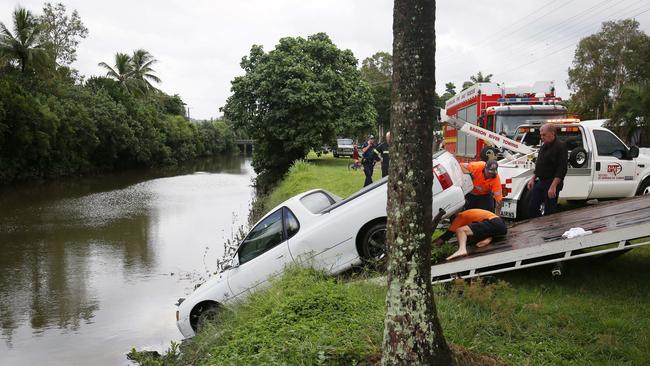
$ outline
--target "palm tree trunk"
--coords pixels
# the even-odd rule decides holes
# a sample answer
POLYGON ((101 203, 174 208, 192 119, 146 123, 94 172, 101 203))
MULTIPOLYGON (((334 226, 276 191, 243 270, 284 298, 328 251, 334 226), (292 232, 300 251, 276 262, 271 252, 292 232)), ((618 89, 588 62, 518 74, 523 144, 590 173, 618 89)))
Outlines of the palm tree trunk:
POLYGON ((382 365, 451 365, 451 355, 443 335, 436 311, 430 276, 431 252, 432 165, 431 156, 433 136, 432 129, 435 116, 434 96, 435 90, 435 0, 395 0, 394 9, 393 78, 391 128, 395 135, 389 174, 388 191, 388 225, 387 234, 389 249, 388 287, 382 361, 382 365))

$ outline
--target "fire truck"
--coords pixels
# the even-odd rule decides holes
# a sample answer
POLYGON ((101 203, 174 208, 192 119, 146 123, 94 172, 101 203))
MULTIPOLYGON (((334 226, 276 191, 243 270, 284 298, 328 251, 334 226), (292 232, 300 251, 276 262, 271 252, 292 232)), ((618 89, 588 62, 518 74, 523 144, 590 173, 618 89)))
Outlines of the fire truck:
MULTIPOLYGON (((478 83, 456 95, 446 102, 446 117, 454 117, 502 136, 513 137, 519 126, 529 120, 552 119, 567 118, 567 111, 565 107, 558 104, 562 99, 555 96, 555 90, 553 81, 539 81, 530 86, 505 87, 496 83, 478 83)), ((464 133, 449 125, 444 125, 443 130, 444 148, 456 156, 458 160, 462 162, 485 159, 486 147, 484 140, 478 139, 472 135, 464 133)))

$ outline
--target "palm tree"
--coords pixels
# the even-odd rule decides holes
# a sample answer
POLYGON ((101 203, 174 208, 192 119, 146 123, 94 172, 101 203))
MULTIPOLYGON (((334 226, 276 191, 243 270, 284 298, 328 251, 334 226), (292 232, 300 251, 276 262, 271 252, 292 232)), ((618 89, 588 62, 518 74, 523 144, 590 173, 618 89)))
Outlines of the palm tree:
POLYGON ((471 80, 474 84, 484 82, 491 82, 491 77, 492 79, 493 74, 489 74, 484 76, 480 70, 475 77, 473 74, 470 78, 470 82, 471 80))
POLYGON ((13 32, 9 30, 5 24, 0 22, 0 61, 8 62, 17 61, 22 72, 24 73, 36 66, 41 66, 46 64, 48 57, 47 51, 41 36, 42 29, 38 22, 36 17, 28 10, 18 6, 14 11, 13 16, 13 32))
POLYGON ((125 89, 131 90, 133 85, 131 81, 134 73, 133 70, 132 60, 130 56, 124 53, 119 52, 115 54, 115 64, 113 68, 105 62, 101 62, 97 65, 107 70, 106 76, 110 78, 114 79, 120 83, 125 89))
POLYGON ((157 83, 162 82, 159 78, 153 74, 155 71, 151 66, 158 61, 147 51, 143 49, 137 49, 131 58, 131 62, 133 74, 133 78, 139 85, 143 92, 159 90, 153 86, 150 81, 157 83))
POLYGON ((475 75, 470 76, 470 81, 468 81, 464 82, 462 86, 462 90, 464 90, 478 83, 487 82, 491 82, 491 77, 492 79, 493 74, 483 75, 480 71, 475 75))

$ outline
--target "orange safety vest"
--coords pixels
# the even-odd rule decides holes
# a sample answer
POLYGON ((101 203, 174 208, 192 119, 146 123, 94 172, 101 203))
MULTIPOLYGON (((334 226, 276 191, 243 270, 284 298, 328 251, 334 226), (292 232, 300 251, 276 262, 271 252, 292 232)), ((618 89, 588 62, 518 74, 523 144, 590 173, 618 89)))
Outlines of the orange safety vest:
POLYGON ((484 172, 486 163, 482 161, 477 161, 479 162, 464 163, 464 165, 471 174, 473 178, 474 189, 470 193, 479 196, 486 195, 491 192, 494 199, 499 203, 502 199, 502 190, 500 176, 497 174, 495 178, 486 178, 484 172))
POLYGON ((460 212, 455 217, 448 229, 448 231, 455 232, 461 227, 475 222, 479 222, 499 217, 493 213, 489 211, 481 209, 471 209, 460 212))

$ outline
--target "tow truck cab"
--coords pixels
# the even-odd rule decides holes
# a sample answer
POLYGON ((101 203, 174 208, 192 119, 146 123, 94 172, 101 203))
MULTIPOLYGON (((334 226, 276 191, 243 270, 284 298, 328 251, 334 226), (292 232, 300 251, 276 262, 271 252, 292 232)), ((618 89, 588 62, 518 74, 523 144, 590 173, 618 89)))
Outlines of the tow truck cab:
MULTIPOLYGON (((569 166, 559 198, 567 200, 606 199, 627 197, 650 193, 650 156, 640 155, 638 147, 628 147, 611 131, 603 126, 606 120, 584 121, 580 122, 570 119, 560 120, 530 121, 517 129, 514 139, 532 147, 539 147, 540 143, 539 129, 544 122, 556 123, 558 140, 565 142, 569 152, 569 166)), ((507 194, 504 200, 509 201, 506 217, 520 216, 521 210, 515 210, 516 206, 525 204, 526 183, 532 175, 532 170, 505 163, 499 173, 506 181, 507 194)))

